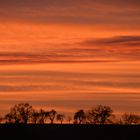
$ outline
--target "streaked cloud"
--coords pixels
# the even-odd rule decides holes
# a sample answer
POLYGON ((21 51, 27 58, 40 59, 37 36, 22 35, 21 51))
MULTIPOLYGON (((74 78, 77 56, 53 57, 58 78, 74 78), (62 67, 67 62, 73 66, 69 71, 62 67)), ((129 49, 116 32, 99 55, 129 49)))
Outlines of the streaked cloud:
POLYGON ((100 0, 96 1, 90 0, 77 0, 73 1, 69 0, 60 0, 62 1, 54 0, 24 0, 26 1, 18 0, 11 0, 13 1, 7 0, 1 0, 0 3, 0 7, 1 18, 0 16, 1 21, 8 21, 25 22, 42 23, 67 24, 94 24, 92 25, 99 24, 103 25, 105 24, 119 26, 129 25, 129 27, 136 26, 140 23, 140 14, 139 12, 140 4, 138 0, 123 0, 125 1, 117 0, 119 1, 113 0, 100 0))
POLYGON ((67 112, 72 109, 76 109, 82 106, 88 107, 92 104, 107 104, 115 107, 118 111, 123 110, 135 111, 139 112, 140 88, 139 89, 140 81, 140 31, 140 0, 0 0, 0 83, 0 105, 2 105, 0 110, 4 111, 7 106, 12 105, 19 102, 26 101, 39 107, 41 104, 60 108, 67 112))
POLYGON ((108 46, 112 45, 110 46, 116 45, 114 46, 119 45, 122 47, 123 45, 123 47, 127 47, 129 46, 131 47, 140 46, 140 36, 118 36, 116 37, 109 38, 97 39, 98 40, 94 39, 88 40, 83 42, 83 44, 85 43, 87 45, 96 45, 94 44, 99 45, 108 45, 106 46, 110 45, 108 46))
MULTIPOLYGON (((26 101, 38 108, 42 107, 49 108, 54 108, 59 111, 59 110, 63 110, 64 113, 69 112, 73 112, 81 107, 87 109, 93 105, 100 104, 110 105, 116 111, 135 111, 139 113, 139 105, 140 97, 139 93, 140 89, 139 87, 140 81, 140 70, 139 72, 140 67, 136 68, 136 66, 139 66, 139 63, 135 63, 129 62, 130 63, 121 62, 115 63, 112 62, 111 64, 101 63, 102 64, 95 63, 87 64, 89 63, 84 64, 84 70, 80 69, 76 73, 76 69, 81 65, 75 65, 73 73, 72 70, 67 71, 63 69, 63 64, 55 65, 55 67, 62 66, 59 71, 55 69, 49 70, 41 69, 39 64, 31 69, 33 70, 28 70, 27 64, 24 70, 17 70, 16 66, 13 71, 11 67, 5 71, 0 70, 0 80, 1 78, 0 87, 0 105, 6 108, 0 108, 1 111, 6 112, 10 109, 6 106, 11 106, 17 103, 26 101), (40 68, 40 70, 34 69, 38 67, 40 68), (101 68, 97 68, 99 64, 101 68), (121 64, 122 63, 123 67, 122 68, 121 64), (107 71, 105 68, 106 65, 107 71)), ((72 64, 67 65, 68 69, 73 69, 72 64)), ((43 68, 49 69, 47 64, 43 64, 43 68)))
POLYGON ((0 92, 20 92, 35 91, 33 92, 41 91, 45 92, 56 91, 64 91, 68 90, 74 92, 81 90, 87 92, 90 90, 92 91, 95 87, 100 89, 105 88, 109 89, 112 88, 116 88, 121 89, 125 88, 132 89, 139 89, 140 79, 139 81, 140 75, 139 73, 127 73, 123 72, 121 73, 99 72, 92 72, 86 73, 88 72, 82 72, 78 73, 78 72, 48 71, 37 71, 31 70, 33 71, 23 71, 17 72, 19 71, 15 71, 9 72, 11 71, 5 72, 1 71, 0 78, 3 82, 0 82, 0 92))
POLYGON ((139 60, 140 58, 139 54, 140 52, 140 36, 119 36, 115 37, 99 39, 90 39, 84 40, 79 43, 62 44, 50 49, 50 47, 45 47, 44 45, 43 50, 45 51, 40 51, 41 46, 34 50, 34 46, 29 49, 33 51, 31 52, 24 52, 20 51, 16 52, 7 51, 3 52, 0 53, 0 64, 21 64, 25 63, 29 64, 38 63, 60 63, 89 62, 112 62, 124 60, 139 60))

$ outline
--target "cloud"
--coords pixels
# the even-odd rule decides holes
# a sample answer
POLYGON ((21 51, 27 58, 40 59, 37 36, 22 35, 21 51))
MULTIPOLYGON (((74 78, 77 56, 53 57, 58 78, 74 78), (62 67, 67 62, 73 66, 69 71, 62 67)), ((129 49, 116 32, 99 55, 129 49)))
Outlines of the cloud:
POLYGON ((0 54, 0 64, 24 64, 45 63, 67 63, 94 62, 98 62, 96 63, 103 62, 116 62, 122 60, 139 60, 140 58, 139 54, 140 52, 140 36, 116 36, 116 37, 97 39, 90 39, 84 40, 79 43, 67 44, 62 44, 60 47, 60 44, 54 48, 50 49, 50 47, 43 47, 43 51, 40 51, 40 47, 36 48, 36 50, 34 50, 34 47, 29 48, 34 51, 21 52, 23 51, 20 51, 15 52, 10 51, 2 52, 0 54))
POLYGON ((80 46, 84 46, 82 47, 85 48, 90 51, 95 50, 93 54, 95 53, 96 55, 96 57, 101 56, 105 58, 108 57, 109 59, 109 57, 127 60, 140 60, 140 36, 118 36, 109 38, 95 39, 88 39, 84 41, 79 43, 80 46))
POLYGON ((125 1, 117 0, 119 1, 113 0, 94 0, 96 1, 90 0, 77 0, 73 1, 69 0, 40 0, 23 0, 25 1, 19 0, 1 0, 0 3, 0 8, 1 18, 0 16, 1 21, 6 21, 27 22, 40 23, 47 24, 45 23, 63 24, 61 23, 68 24, 107 24, 111 25, 112 24, 119 25, 123 24, 124 25, 134 25, 136 26, 139 22, 140 24, 140 12, 139 14, 140 2, 137 0, 123 0, 125 1), (123 10, 120 9, 122 8, 123 10))
POLYGON ((6 72, 4 71, 0 71, 0 80, 1 78, 0 87, 0 92, 17 92, 38 91, 67 91, 65 90, 74 91, 81 90, 85 91, 86 90, 90 90, 98 88, 100 89, 105 88, 111 88, 118 89, 122 88, 133 89, 139 89, 140 80, 140 76, 139 73, 127 72, 123 71, 125 72, 118 73, 106 71, 103 72, 102 69, 88 72, 86 71, 77 72, 65 71, 49 70, 51 71, 45 70, 36 70, 32 69, 34 70, 28 70, 24 71, 24 70, 19 71, 17 70, 13 71, 7 70, 6 72))
POLYGON ((98 4, 103 5, 109 4, 110 5, 129 5, 133 6, 134 5, 138 6, 139 3, 140 5, 140 1, 138 0, 116 0, 118 1, 114 0, 93 0, 95 1, 91 0, 77 0, 73 1, 69 0, 60 0, 62 1, 54 0, 23 0, 25 1, 19 0, 2 0, 0 1, 1 5, 2 6, 9 7, 10 5, 10 7, 14 6, 12 7, 21 6, 39 6, 37 7, 44 6, 57 6, 55 7, 61 6, 61 7, 65 6, 78 5, 87 4, 87 5, 89 4, 94 5, 98 4))
MULTIPOLYGON (((68 49, 64 47, 63 48, 59 48, 52 50, 49 52, 47 52, 47 48, 46 47, 46 51, 42 53, 43 52, 38 52, 38 50, 34 51, 33 53, 29 52, 10 52, 12 51, 2 52, 0 54, 0 63, 1 65, 14 64, 28 64, 45 63, 81 63, 86 62, 86 63, 90 62, 88 63, 95 62, 93 63, 108 62, 115 62, 118 60, 109 60, 97 59, 93 59, 92 58, 91 54, 94 53, 90 51, 92 50, 84 49, 84 51, 81 47, 81 49, 77 49, 77 52, 75 47, 75 49, 68 49), (90 58, 92 59, 88 59, 89 58, 90 58)), ((96 52, 96 50, 93 51, 96 52)))
POLYGON ((126 46, 128 47, 129 46, 133 47, 138 46, 140 46, 140 36, 119 36, 110 38, 96 39, 98 40, 94 39, 90 39, 83 42, 80 44, 91 45, 105 45, 109 46, 107 45, 113 45, 111 46, 116 45, 120 45, 125 47, 126 46))

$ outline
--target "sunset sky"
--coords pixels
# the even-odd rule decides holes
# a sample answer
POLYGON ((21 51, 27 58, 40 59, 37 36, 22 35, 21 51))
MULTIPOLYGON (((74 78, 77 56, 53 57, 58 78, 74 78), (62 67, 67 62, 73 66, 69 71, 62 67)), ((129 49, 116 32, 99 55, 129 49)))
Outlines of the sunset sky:
POLYGON ((124 112, 131 112, 140 113, 140 0, 0 0, 0 116, 7 112, 12 105, 22 102, 28 102, 37 108, 51 109, 53 108, 61 112, 70 114, 78 109, 90 109, 92 106, 100 104, 111 106, 117 114, 124 112))

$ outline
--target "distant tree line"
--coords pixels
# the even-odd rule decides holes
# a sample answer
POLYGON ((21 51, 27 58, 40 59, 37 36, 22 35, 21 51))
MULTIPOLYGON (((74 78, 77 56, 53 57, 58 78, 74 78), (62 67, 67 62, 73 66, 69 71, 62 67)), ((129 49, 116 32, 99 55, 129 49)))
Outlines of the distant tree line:
POLYGON ((21 123, 25 124, 29 123, 34 124, 48 124, 46 123, 54 124, 54 120, 56 124, 57 123, 58 123, 62 124, 65 120, 65 123, 72 124, 93 124, 91 125, 98 124, 103 124, 101 125, 108 124, 112 124, 129 125, 140 124, 140 115, 139 115, 132 113, 125 113, 121 116, 119 120, 118 119, 117 120, 112 108, 108 106, 98 105, 88 110, 82 110, 84 109, 79 110, 72 115, 74 116, 67 116, 63 114, 59 113, 55 110, 53 109, 49 111, 48 111, 41 109, 38 111, 33 108, 29 103, 22 103, 15 105, 11 108, 9 113, 8 113, 3 117, 0 118, 0 123, 17 124, 21 123))

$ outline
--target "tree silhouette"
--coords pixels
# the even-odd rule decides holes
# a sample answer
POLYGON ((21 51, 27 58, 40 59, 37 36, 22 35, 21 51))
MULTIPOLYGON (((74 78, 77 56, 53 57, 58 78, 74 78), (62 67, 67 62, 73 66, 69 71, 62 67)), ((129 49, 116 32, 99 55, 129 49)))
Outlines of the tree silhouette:
POLYGON ((35 124, 37 123, 42 124, 44 124, 49 114, 50 113, 42 109, 41 108, 39 112, 35 110, 33 110, 31 117, 31 122, 35 124))
POLYGON ((75 123, 77 123, 82 124, 85 118, 86 118, 86 114, 85 114, 84 110, 80 109, 82 110, 78 110, 74 115, 74 117, 75 123))
POLYGON ((72 117, 70 116, 68 116, 67 119, 67 120, 70 125, 71 120, 72 122, 72 117))
POLYGON ((0 117, 0 123, 2 123, 3 119, 4 118, 0 117))
MULTIPOLYGON (((118 124, 122 125, 132 124, 140 124, 140 115, 135 114, 131 113, 124 113, 119 120, 118 120, 112 117, 116 117, 115 116, 111 107, 102 105, 98 105, 91 109, 86 112, 82 109, 75 112, 73 119, 74 119, 73 123, 76 124, 82 124, 86 123, 89 124, 118 124)), ((53 109, 50 111, 46 111, 42 109, 41 109, 38 111, 34 110, 29 104, 30 103, 21 103, 16 105, 15 105, 11 108, 9 113, 8 113, 3 117, 1 118, 0 116, 0 124, 1 122, 10 123, 22 123, 26 124, 30 122, 35 124, 40 123, 38 124, 42 124, 46 123, 47 118, 49 118, 52 125, 54 122, 55 118, 62 124, 65 117, 64 114, 57 114, 57 112, 53 109)), ((68 116, 66 120, 70 123, 72 119, 72 117, 68 116)))
POLYGON ((47 112, 42 109, 40 109, 39 116, 39 122, 40 124, 44 124, 47 117, 49 117, 49 112, 47 112))
POLYGON ((33 111, 31 115, 31 122, 35 124, 39 121, 40 114, 38 114, 40 113, 34 110, 33 111))
POLYGON ((5 115, 5 119, 7 123, 25 123, 26 124, 29 120, 33 110, 32 107, 33 106, 31 106, 27 103, 22 103, 15 105, 12 109, 11 107, 10 113, 9 113, 5 115))
POLYGON ((92 109, 88 111, 87 118, 89 122, 89 123, 94 124, 99 124, 112 123, 112 121, 111 117, 115 116, 111 113, 113 113, 113 111, 109 106, 105 106, 99 105, 97 107, 93 108, 92 109))
POLYGON ((48 114, 49 119, 50 119, 52 125, 54 122, 54 120, 57 114, 58 113, 54 110, 51 110, 48 114))
POLYGON ((122 123, 125 124, 140 124, 140 116, 132 113, 126 113, 122 115, 122 123))
POLYGON ((9 113, 5 115, 4 119, 6 123, 15 123, 16 122, 12 115, 9 113))
POLYGON ((63 114, 57 114, 57 120, 60 121, 61 125, 62 124, 65 117, 65 115, 63 114))

